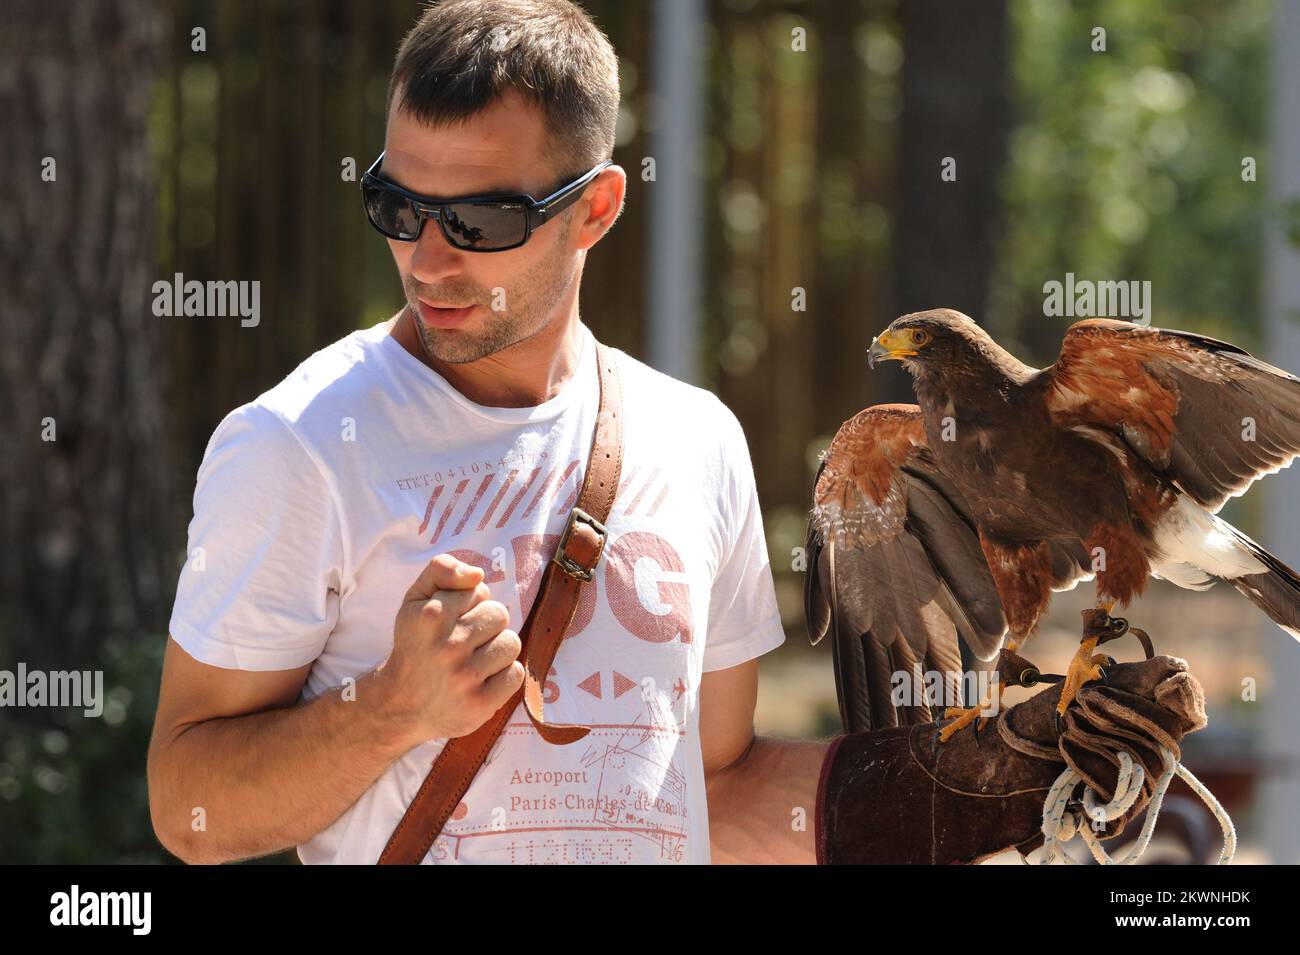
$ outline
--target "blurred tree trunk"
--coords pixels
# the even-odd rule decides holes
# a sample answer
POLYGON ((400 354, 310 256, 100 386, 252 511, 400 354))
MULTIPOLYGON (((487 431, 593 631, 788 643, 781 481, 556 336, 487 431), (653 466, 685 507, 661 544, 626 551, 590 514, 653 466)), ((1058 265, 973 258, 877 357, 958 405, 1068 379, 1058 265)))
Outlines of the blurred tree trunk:
POLYGON ((112 633, 162 632, 176 568, 160 546, 173 511, 169 506, 163 416, 161 346, 165 320, 153 316, 151 283, 156 282, 154 172, 146 129, 164 37, 163 24, 154 0, 110 0, 82 5, 20 0, 6 4, 0 43, 0 115, 5 116, 0 206, 0 387, 6 435, 0 461, 0 535, 6 544, 0 557, 0 666, 92 668, 96 644, 112 633))
POLYGON ((983 323, 994 261, 996 217, 1009 128, 1008 81, 1009 29, 1006 0, 990 0, 958 12, 949 0, 909 0, 899 6, 904 48, 899 215, 895 263, 896 303, 900 314, 935 307, 954 307, 983 323), (941 180, 941 164, 946 156, 956 160, 956 181, 941 180), (954 29, 953 17, 961 16, 961 29, 954 29))
MULTIPOLYGON (((946 0, 909 0, 899 6, 904 48, 898 214, 894 266, 896 306, 899 314, 937 307, 951 307, 966 313, 987 328, 989 316, 985 315, 995 260, 1001 182, 1005 164, 1010 123, 1008 94, 1010 42, 1006 0, 987 0, 962 16, 961 29, 953 29, 954 6, 946 0), (941 175, 947 158, 956 161, 948 181, 941 175)), ((977 661, 962 643, 963 669, 988 668, 977 661)), ((913 402, 909 387, 906 392, 890 394, 891 399, 913 402)), ((968 693, 967 705, 977 703, 968 693)))

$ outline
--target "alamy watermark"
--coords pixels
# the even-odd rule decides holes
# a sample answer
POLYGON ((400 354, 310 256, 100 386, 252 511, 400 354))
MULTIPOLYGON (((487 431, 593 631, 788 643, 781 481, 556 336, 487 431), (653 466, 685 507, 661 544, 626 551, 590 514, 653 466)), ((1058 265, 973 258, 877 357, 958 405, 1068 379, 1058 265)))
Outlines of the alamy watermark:
POLYGON ((980 700, 980 715, 992 717, 999 712, 1000 695, 992 692, 992 687, 997 681, 997 673, 993 670, 942 671, 937 670, 921 671, 919 664, 914 671, 898 670, 891 673, 891 702, 896 707, 925 706, 964 707, 968 699, 980 700))
POLYGON ((19 662, 16 671, 0 670, 0 707, 81 707, 86 717, 98 718, 103 712, 103 670, 69 671, 28 670, 24 662, 19 662))
POLYGON ((157 280, 152 287, 154 298, 152 308, 154 315, 160 317, 240 317, 241 327, 256 327, 260 322, 260 281, 211 281, 185 280, 183 274, 178 272, 171 280, 157 280))
POLYGON ((51 909, 49 919, 52 926, 114 926, 131 927, 133 935, 148 935, 151 930, 151 891, 83 891, 78 884, 73 884, 68 892, 56 892, 50 896, 51 909))
POLYGON ((1048 317, 1100 317, 1128 319, 1139 325, 1151 325, 1151 281, 1104 281, 1076 280, 1074 273, 1068 271, 1063 282, 1052 280, 1043 285, 1044 303, 1044 315, 1048 317))

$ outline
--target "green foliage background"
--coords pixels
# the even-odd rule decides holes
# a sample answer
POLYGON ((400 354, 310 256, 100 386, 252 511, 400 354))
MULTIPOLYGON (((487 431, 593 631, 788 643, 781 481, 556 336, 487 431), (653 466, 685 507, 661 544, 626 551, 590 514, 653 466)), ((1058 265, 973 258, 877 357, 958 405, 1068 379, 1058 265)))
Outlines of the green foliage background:
POLYGON ((1013 4, 1014 41, 1013 86, 1019 123, 1013 131, 1005 191, 1006 231, 997 304, 989 316, 994 327, 1014 315, 1020 328, 1003 328, 1031 342, 1044 364, 1053 358, 1063 327, 1042 328, 1043 277, 1062 280, 1069 270, 1079 279, 1133 278, 1152 281, 1154 325, 1192 329, 1250 347, 1259 345, 1261 231, 1267 208, 1270 27, 1275 9, 1271 0, 1238 0, 1234 2, 1136 3, 1114 0, 1077 5, 1051 0, 1013 4), (1106 24, 1106 52, 1097 54, 1085 40, 1097 24, 1106 24), (1245 158, 1257 160, 1258 181, 1242 182, 1245 158))

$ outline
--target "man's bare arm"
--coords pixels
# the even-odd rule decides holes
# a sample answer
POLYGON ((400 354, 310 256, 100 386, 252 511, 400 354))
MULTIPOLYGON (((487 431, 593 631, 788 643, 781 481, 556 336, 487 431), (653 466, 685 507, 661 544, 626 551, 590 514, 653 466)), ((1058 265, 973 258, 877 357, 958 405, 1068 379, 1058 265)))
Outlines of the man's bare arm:
POLYGON ((341 692, 329 692, 307 703, 295 703, 311 665, 288 671, 252 672, 213 667, 195 660, 169 639, 164 664, 163 689, 148 761, 150 804, 155 830, 161 842, 184 862, 216 863, 271 854, 304 842, 330 825, 412 744, 388 714, 373 673, 358 679, 354 700, 345 700, 341 692))
POLYGON ((753 735, 753 716, 757 693, 757 658, 732 668, 704 673, 700 694, 700 729, 708 796, 711 849, 714 864, 744 863, 813 864, 816 860, 814 834, 817 790, 821 769, 832 740, 787 740, 753 735))
POLYGON ((509 629, 506 608, 490 598, 481 570, 442 554, 431 562, 407 593, 396 622, 393 653, 383 667, 358 679, 353 693, 328 692, 307 703, 295 703, 311 666, 280 672, 250 672, 211 667, 190 657, 173 641, 169 642, 148 766, 151 815, 160 842, 188 862, 223 862, 281 851, 315 836, 342 815, 393 761, 423 740, 471 733, 513 694, 523 680, 519 636, 509 629))
POLYGON ((790 740, 756 736, 742 760, 725 770, 709 786, 710 829, 713 859, 716 864, 742 863, 757 864, 814 864, 817 858, 814 845, 816 797, 820 771, 831 742, 827 740, 790 740))

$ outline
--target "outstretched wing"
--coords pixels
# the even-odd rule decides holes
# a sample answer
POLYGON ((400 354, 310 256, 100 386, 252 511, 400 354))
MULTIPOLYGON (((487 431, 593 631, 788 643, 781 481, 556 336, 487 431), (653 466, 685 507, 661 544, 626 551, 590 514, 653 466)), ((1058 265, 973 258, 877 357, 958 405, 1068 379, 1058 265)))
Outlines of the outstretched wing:
POLYGON ((1213 513, 1231 497, 1242 495, 1255 480, 1289 465, 1300 453, 1300 379, 1260 360, 1234 345, 1189 332, 1146 327, 1108 319, 1091 319, 1076 323, 1067 332, 1058 361, 1041 372, 1047 406, 1058 424, 1106 440, 1116 434, 1146 462, 1213 513))
POLYGON ((878 405, 865 410, 842 425, 823 458, 816 481, 807 539, 808 569, 805 584, 806 619, 813 644, 831 633, 840 710, 846 733, 929 721, 935 716, 923 698, 912 697, 913 705, 895 706, 891 696, 894 673, 908 673, 911 688, 923 689, 925 672, 938 671, 956 682, 962 669, 958 635, 980 659, 990 659, 1000 647, 1008 625, 965 500, 938 467, 927 445, 919 407, 912 405, 878 405))

